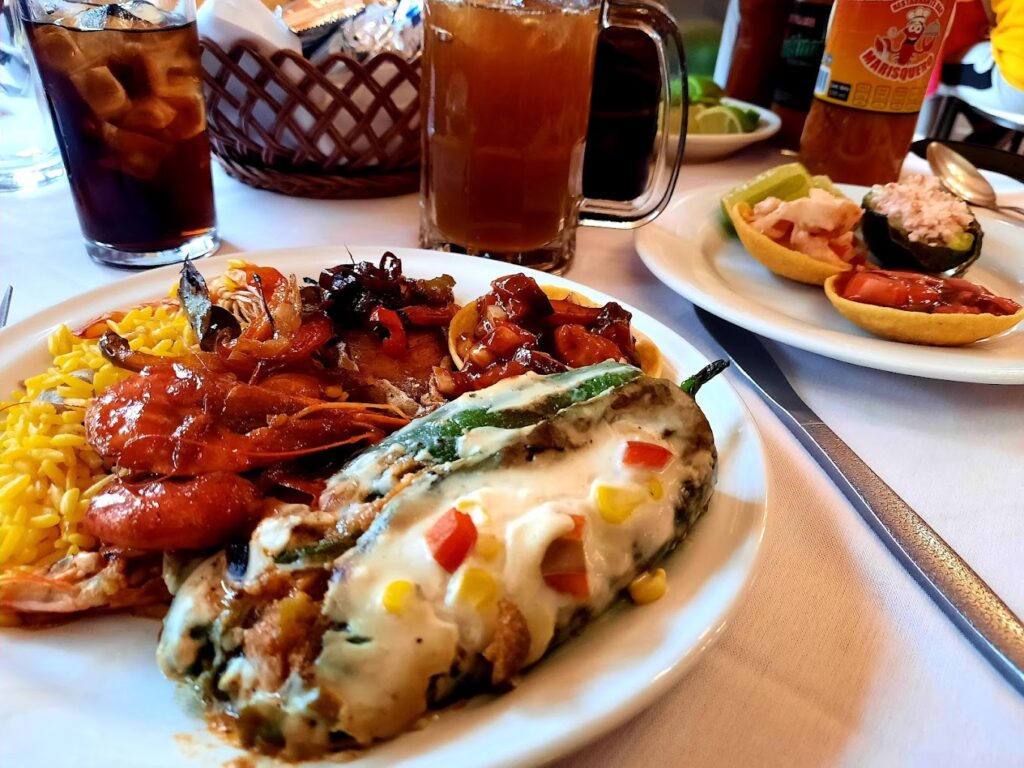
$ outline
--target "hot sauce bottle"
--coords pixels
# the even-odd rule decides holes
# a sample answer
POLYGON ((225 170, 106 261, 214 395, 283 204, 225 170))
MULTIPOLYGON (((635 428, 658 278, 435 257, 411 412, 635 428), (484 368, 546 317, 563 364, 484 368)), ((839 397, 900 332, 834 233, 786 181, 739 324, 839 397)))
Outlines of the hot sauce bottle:
POLYGON ((785 37, 782 46, 776 79, 772 109, 781 118, 781 127, 776 142, 789 149, 798 149, 802 132, 813 98, 813 93, 824 50, 827 27, 833 0, 795 0, 790 10, 785 37))
POLYGON ((837 0, 831 15, 825 50, 814 91, 814 99, 800 141, 800 159, 813 174, 827 174, 833 181, 868 185, 896 180, 911 142, 925 91, 953 17, 956 0, 837 0))

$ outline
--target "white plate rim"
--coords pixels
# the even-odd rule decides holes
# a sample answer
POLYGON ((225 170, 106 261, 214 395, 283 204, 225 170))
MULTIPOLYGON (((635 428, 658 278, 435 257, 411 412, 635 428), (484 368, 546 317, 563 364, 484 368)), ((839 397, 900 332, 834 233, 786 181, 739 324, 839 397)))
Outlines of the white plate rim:
MULTIPOLYGON (((767 521, 767 463, 761 439, 754 422, 735 392, 721 376, 704 390, 718 392, 715 402, 724 398, 736 420, 737 457, 741 451, 747 465, 744 470, 756 498, 744 504, 755 512, 749 521, 741 543, 730 556, 737 558, 735 580, 726 599, 718 606, 713 619, 704 626, 697 641, 600 717, 593 718, 562 738, 501 754, 486 755, 486 765, 521 765, 549 761, 587 743, 641 711, 673 685, 720 634, 742 596, 748 592, 759 564, 767 521)), ((111 285, 93 289, 19 321, 0 331, 0 369, 10 376, 9 362, 23 357, 44 341, 50 330, 61 322, 81 323, 98 313, 163 295, 155 290, 173 283, 177 269, 176 265, 131 276, 111 285)), ((487 269, 495 276, 521 270, 547 282, 579 289, 601 302, 615 299, 567 279, 462 256, 413 249, 363 246, 350 249, 359 258, 373 258, 389 249, 403 259, 444 260, 430 270, 435 274, 438 268, 457 276, 465 270, 487 269)), ((317 261, 321 267, 342 262, 348 257, 343 247, 289 248, 228 254, 196 262, 202 272, 215 275, 225 268, 228 260, 240 258, 287 268, 291 259, 300 275, 309 273, 305 261, 317 261)), ((633 313, 636 327, 666 349, 667 360, 684 353, 694 360, 705 358, 672 330, 626 303, 621 304, 633 313)), ((360 759, 350 765, 377 765, 372 749, 366 760, 360 759)), ((588 633, 570 642, 574 645, 585 642, 588 633)), ((0 630, 0 648, 8 640, 0 630)), ((8 708, 2 702, 6 697, 0 697, 0 712, 8 708)), ((31 633, 15 631, 16 635, 32 637, 31 633)), ((693 538, 698 538, 701 530, 699 523, 693 538)), ((416 733, 428 733, 436 724, 416 733)), ((529 677, 520 689, 528 688, 529 677)), ((677 564, 678 556, 669 565, 677 564)))
MULTIPOLYGON (((676 198, 657 221, 635 232, 635 247, 645 266, 663 283, 687 300, 724 319, 780 343, 847 363, 893 373, 956 382, 1012 385, 1024 383, 1024 356, 1007 366, 994 365, 975 353, 980 347, 930 347, 891 341, 868 335, 850 324, 848 331, 837 331, 819 327, 774 311, 733 290, 721 280, 702 277, 697 273, 697 265, 704 268, 714 260, 701 249, 696 232, 699 227, 712 225, 711 220, 721 195, 734 185, 714 184, 693 189, 676 198), (684 218, 692 222, 695 235, 693 239, 684 238, 668 228, 684 218)), ((853 199, 860 199, 868 188, 839 184, 840 188, 849 193, 853 199)), ((982 223, 994 220, 983 212, 975 211, 982 223)), ((823 295, 822 311, 834 312, 823 295)), ((1019 325, 1011 334, 1024 334, 1019 325)))

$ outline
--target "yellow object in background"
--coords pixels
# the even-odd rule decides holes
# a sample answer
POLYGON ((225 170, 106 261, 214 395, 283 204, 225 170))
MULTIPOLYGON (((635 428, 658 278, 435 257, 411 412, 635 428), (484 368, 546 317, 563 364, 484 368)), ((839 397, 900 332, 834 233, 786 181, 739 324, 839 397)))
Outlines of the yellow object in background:
POLYGON ((990 33, 993 56, 1003 77, 1018 90, 1024 91, 1024 0, 992 0, 991 5, 996 21, 990 33))

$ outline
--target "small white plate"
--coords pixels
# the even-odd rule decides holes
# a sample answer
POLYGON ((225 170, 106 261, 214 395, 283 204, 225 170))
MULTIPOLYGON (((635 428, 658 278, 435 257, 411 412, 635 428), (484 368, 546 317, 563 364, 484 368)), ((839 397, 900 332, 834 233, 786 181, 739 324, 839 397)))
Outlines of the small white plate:
MULTIPOLYGON (((721 376, 701 390, 698 399, 711 424, 719 453, 718 481, 711 506, 682 547, 665 561, 670 589, 663 599, 643 607, 619 605, 526 674, 520 687, 499 697, 478 697, 464 707, 443 712, 422 729, 381 744, 342 763, 350 768, 523 766, 545 762, 578 747, 634 715, 668 689, 719 634, 730 611, 751 580, 766 522, 766 469, 756 427, 736 394, 721 376)), ((84 620, 49 630, 0 630, 0 765, 117 768, 191 766, 219 766, 244 754, 209 733, 201 719, 187 710, 182 690, 162 677, 154 660, 159 623, 123 615, 84 620)), ((76 327, 102 312, 165 296, 178 271, 171 267, 128 278, 39 313, 0 332, 0 391, 9 392, 19 378, 44 369, 48 362, 45 337, 60 322, 76 327)), ((456 297, 465 302, 487 291, 490 280, 514 270, 506 265, 470 257, 409 249, 394 249, 410 276, 431 277, 445 272, 457 278, 456 297)), ((667 363, 665 375, 681 377, 704 366, 708 361, 674 332, 632 307, 635 327, 659 346, 667 363)), ((283 250, 231 255, 305 276, 350 258, 342 248, 283 250)), ((532 273, 548 284, 564 285, 604 303, 612 298, 561 278, 532 273)), ((226 269, 227 256, 196 262, 208 278, 226 269)), ((385 248, 352 248, 356 258, 377 260, 385 248)), ((269 759, 253 759, 252 765, 283 765, 269 759)), ((337 768, 336 759, 315 764, 337 768)))
MULTIPOLYGON (((820 288, 804 285, 776 276, 751 257, 737 238, 729 236, 721 226, 720 197, 731 187, 719 185, 695 189, 675 201, 654 223, 637 231, 635 243, 642 260, 659 279, 688 300, 733 323, 777 341, 849 363, 892 372, 944 380, 996 384, 1024 384, 1024 329, 1020 325, 1005 334, 962 347, 931 347, 891 341, 876 337, 847 321, 836 312, 820 288)), ((1000 295, 1024 303, 1024 261, 1019 254, 1024 228, 982 211, 975 211, 984 230, 982 255, 965 277, 1000 295)), ((856 202, 861 200, 868 188, 841 184, 839 188, 856 202)))
POLYGON ((709 162, 724 158, 748 146, 765 140, 775 135, 781 127, 781 120, 774 112, 754 104, 730 98, 723 98, 721 103, 757 111, 759 115, 759 123, 756 129, 750 133, 730 134, 696 134, 688 132, 684 152, 684 162, 691 163, 709 162))

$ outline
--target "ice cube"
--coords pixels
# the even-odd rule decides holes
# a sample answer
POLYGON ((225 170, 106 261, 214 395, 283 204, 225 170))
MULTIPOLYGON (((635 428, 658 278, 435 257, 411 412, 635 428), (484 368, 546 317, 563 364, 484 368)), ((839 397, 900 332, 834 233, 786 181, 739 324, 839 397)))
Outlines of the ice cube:
POLYGON ((119 122, 118 126, 132 131, 136 131, 150 135, 157 134, 173 122, 178 115, 178 111, 170 104, 164 100, 154 96, 147 96, 142 98, 134 100, 131 108, 119 122))
POLYGON ((34 52, 44 66, 62 72, 72 72, 79 68, 79 63, 82 57, 77 45, 69 32, 62 28, 54 25, 47 25, 34 28, 34 52))
POLYGON ((100 31, 106 29, 109 10, 112 6, 102 5, 104 6, 92 7, 76 15, 71 19, 65 19, 64 26, 67 26, 86 31, 100 31))
POLYGON ((106 160, 105 164, 116 168, 127 175, 141 179, 150 179, 156 176, 164 159, 172 148, 169 144, 160 141, 141 133, 120 128, 110 123, 103 123, 100 134, 113 154, 106 160))
POLYGON ((147 55, 143 59, 147 80, 151 93, 162 98, 179 98, 188 99, 199 90, 199 71, 198 56, 192 57, 188 51, 172 50, 156 55, 147 55))
POLYGON ((126 19, 136 20, 143 25, 137 28, 154 27, 168 28, 183 26, 187 21, 182 14, 171 11, 164 10, 158 6, 145 0, 128 0, 117 4, 116 9, 117 15, 126 19))
POLYGON ((96 116, 103 120, 113 120, 125 114, 131 106, 131 102, 124 88, 107 66, 98 66, 71 74, 71 80, 82 97, 96 116))
POLYGON ((206 126, 204 101, 201 92, 196 88, 186 96, 179 96, 169 99, 177 111, 177 116, 166 128, 164 135, 167 139, 175 142, 188 140, 202 132, 206 126))

